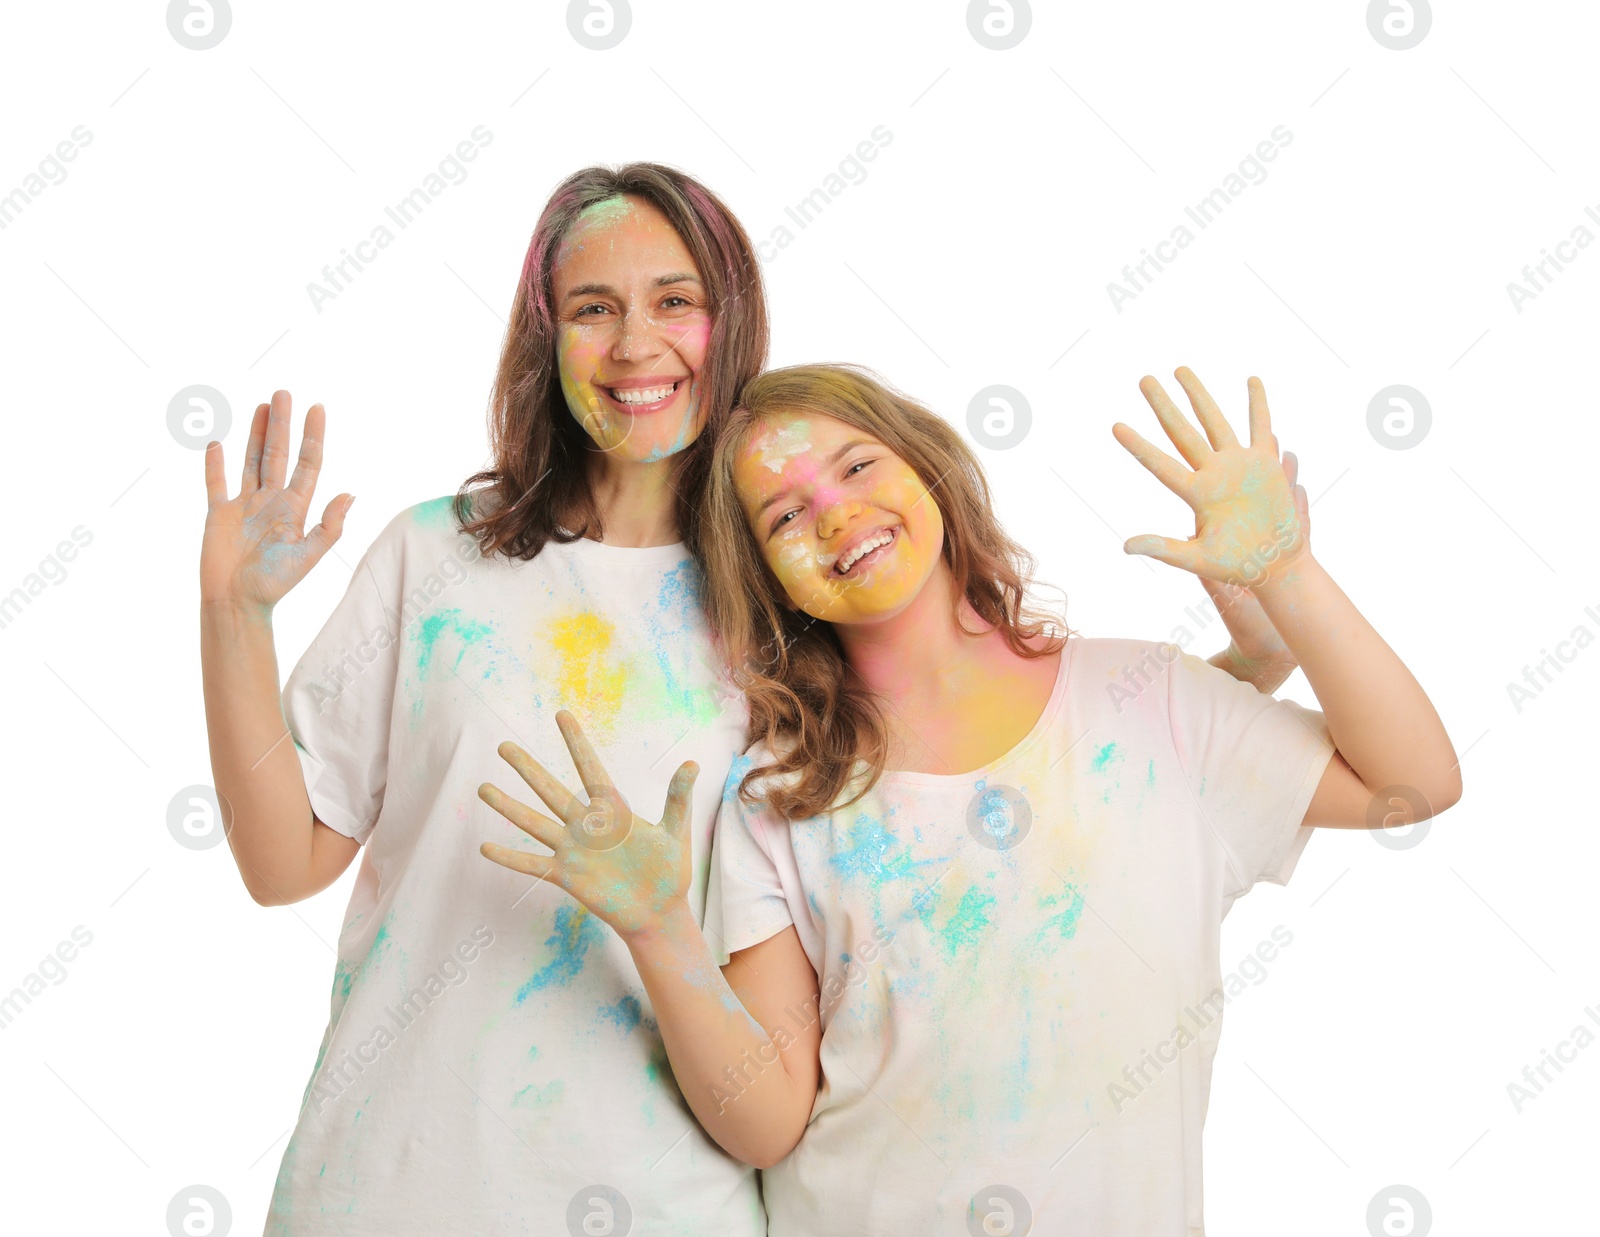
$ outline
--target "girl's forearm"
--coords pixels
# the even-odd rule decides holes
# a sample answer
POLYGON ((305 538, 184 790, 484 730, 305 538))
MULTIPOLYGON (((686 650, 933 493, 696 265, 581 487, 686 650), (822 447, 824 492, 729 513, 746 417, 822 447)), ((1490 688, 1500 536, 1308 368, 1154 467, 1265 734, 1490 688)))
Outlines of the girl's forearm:
POLYGON ((262 905, 289 903, 316 891, 303 888, 311 862, 313 816, 298 758, 283 718, 270 610, 220 603, 206 603, 201 612, 201 655, 206 720, 214 783, 224 815, 229 844, 248 891, 262 905))
POLYGON ((1338 751, 1370 791, 1403 784, 1421 792, 1437 812, 1458 801, 1461 780, 1455 752, 1439 716, 1418 681, 1307 549, 1277 570, 1270 581, 1252 588, 1269 618, 1301 666, 1319 702, 1338 751))
POLYGON ((771 1167, 794 1147, 804 1130, 815 1101, 815 1087, 802 1084, 788 1073, 777 1043, 747 1011, 727 983, 687 905, 680 904, 661 930, 632 937, 627 942, 648 994, 678 1085, 702 1126, 731 1155, 758 1168, 771 1167))

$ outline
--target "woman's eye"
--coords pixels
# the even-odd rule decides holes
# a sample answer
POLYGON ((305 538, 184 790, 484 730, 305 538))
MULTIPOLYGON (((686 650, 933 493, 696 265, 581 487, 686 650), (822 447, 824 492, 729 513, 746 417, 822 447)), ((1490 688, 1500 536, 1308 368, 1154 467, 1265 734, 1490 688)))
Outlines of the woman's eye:
POLYGON ((595 316, 589 311, 606 311, 606 306, 595 303, 580 308, 574 316, 576 317, 591 316, 595 316))

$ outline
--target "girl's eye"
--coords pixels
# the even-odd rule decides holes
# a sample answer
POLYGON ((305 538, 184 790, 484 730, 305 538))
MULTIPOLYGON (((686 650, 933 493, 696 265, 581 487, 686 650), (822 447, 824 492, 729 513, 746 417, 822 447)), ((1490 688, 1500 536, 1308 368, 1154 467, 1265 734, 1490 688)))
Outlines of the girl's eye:
POLYGON ((775 532, 782 528, 792 517, 799 513, 796 511, 790 511, 782 514, 773 524, 771 531, 775 532))
POLYGON ((869 459, 857 462, 847 469, 845 476, 849 477, 853 475, 858 471, 868 466, 875 461, 869 459))

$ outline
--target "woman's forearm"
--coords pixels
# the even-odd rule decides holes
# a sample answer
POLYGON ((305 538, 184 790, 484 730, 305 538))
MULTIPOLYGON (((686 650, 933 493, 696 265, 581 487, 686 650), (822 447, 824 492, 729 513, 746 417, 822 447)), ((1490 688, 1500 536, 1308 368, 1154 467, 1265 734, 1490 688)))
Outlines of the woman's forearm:
POLYGON ((724 978, 687 906, 682 903, 660 930, 634 936, 627 942, 648 994, 678 1085, 702 1126, 731 1155, 758 1168, 770 1167, 791 1150, 803 1132, 815 1102, 816 1085, 790 1076, 778 1042, 750 1015, 724 978))
POLYGON ((1367 788, 1375 793, 1394 784, 1418 789, 1437 812, 1457 802, 1461 787, 1457 757, 1441 720, 1418 681, 1307 549, 1275 571, 1271 580, 1252 588, 1272 623, 1301 666, 1317 698, 1338 751, 1367 788))
POLYGON ((201 657, 208 738, 214 781, 232 853, 251 897, 265 906, 297 901, 315 890, 306 889, 313 844, 313 816, 298 758, 284 722, 269 609, 216 602, 201 605, 201 657))

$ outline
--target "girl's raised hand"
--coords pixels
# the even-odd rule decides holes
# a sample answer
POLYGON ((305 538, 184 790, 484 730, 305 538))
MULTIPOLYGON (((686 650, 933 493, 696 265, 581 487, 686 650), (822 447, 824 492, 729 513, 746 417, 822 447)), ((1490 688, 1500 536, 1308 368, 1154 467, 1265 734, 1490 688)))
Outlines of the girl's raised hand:
POLYGON ((1153 535, 1136 536, 1125 543, 1126 553, 1146 555, 1219 583, 1258 587, 1277 574, 1280 567, 1306 550, 1308 534, 1305 495, 1281 462, 1261 381, 1249 378, 1250 444, 1242 447, 1222 413, 1191 370, 1182 366, 1175 372, 1206 435, 1200 434, 1152 376, 1144 378, 1139 386, 1168 436, 1188 464, 1187 468, 1119 421, 1112 429, 1117 441, 1194 510, 1197 530, 1187 541, 1153 535))
POLYGON ((201 553, 202 603, 223 602, 269 609, 297 583, 338 539, 354 497, 342 493, 328 503, 320 523, 307 533, 305 523, 321 463, 325 415, 320 403, 308 409, 299 456, 291 479, 285 484, 290 436, 290 395, 281 389, 255 410, 238 497, 228 498, 221 443, 209 443, 204 454, 208 509, 201 553))
POLYGON ((484 802, 555 853, 542 855, 485 842, 479 849, 486 858, 517 871, 553 881, 626 939, 660 925, 676 902, 686 902, 691 875, 689 822, 692 790, 699 768, 692 760, 681 765, 670 782, 661 823, 653 825, 632 813, 572 715, 562 710, 555 717, 590 800, 584 804, 523 749, 508 741, 497 750, 559 820, 552 820, 487 783, 478 788, 484 802))

